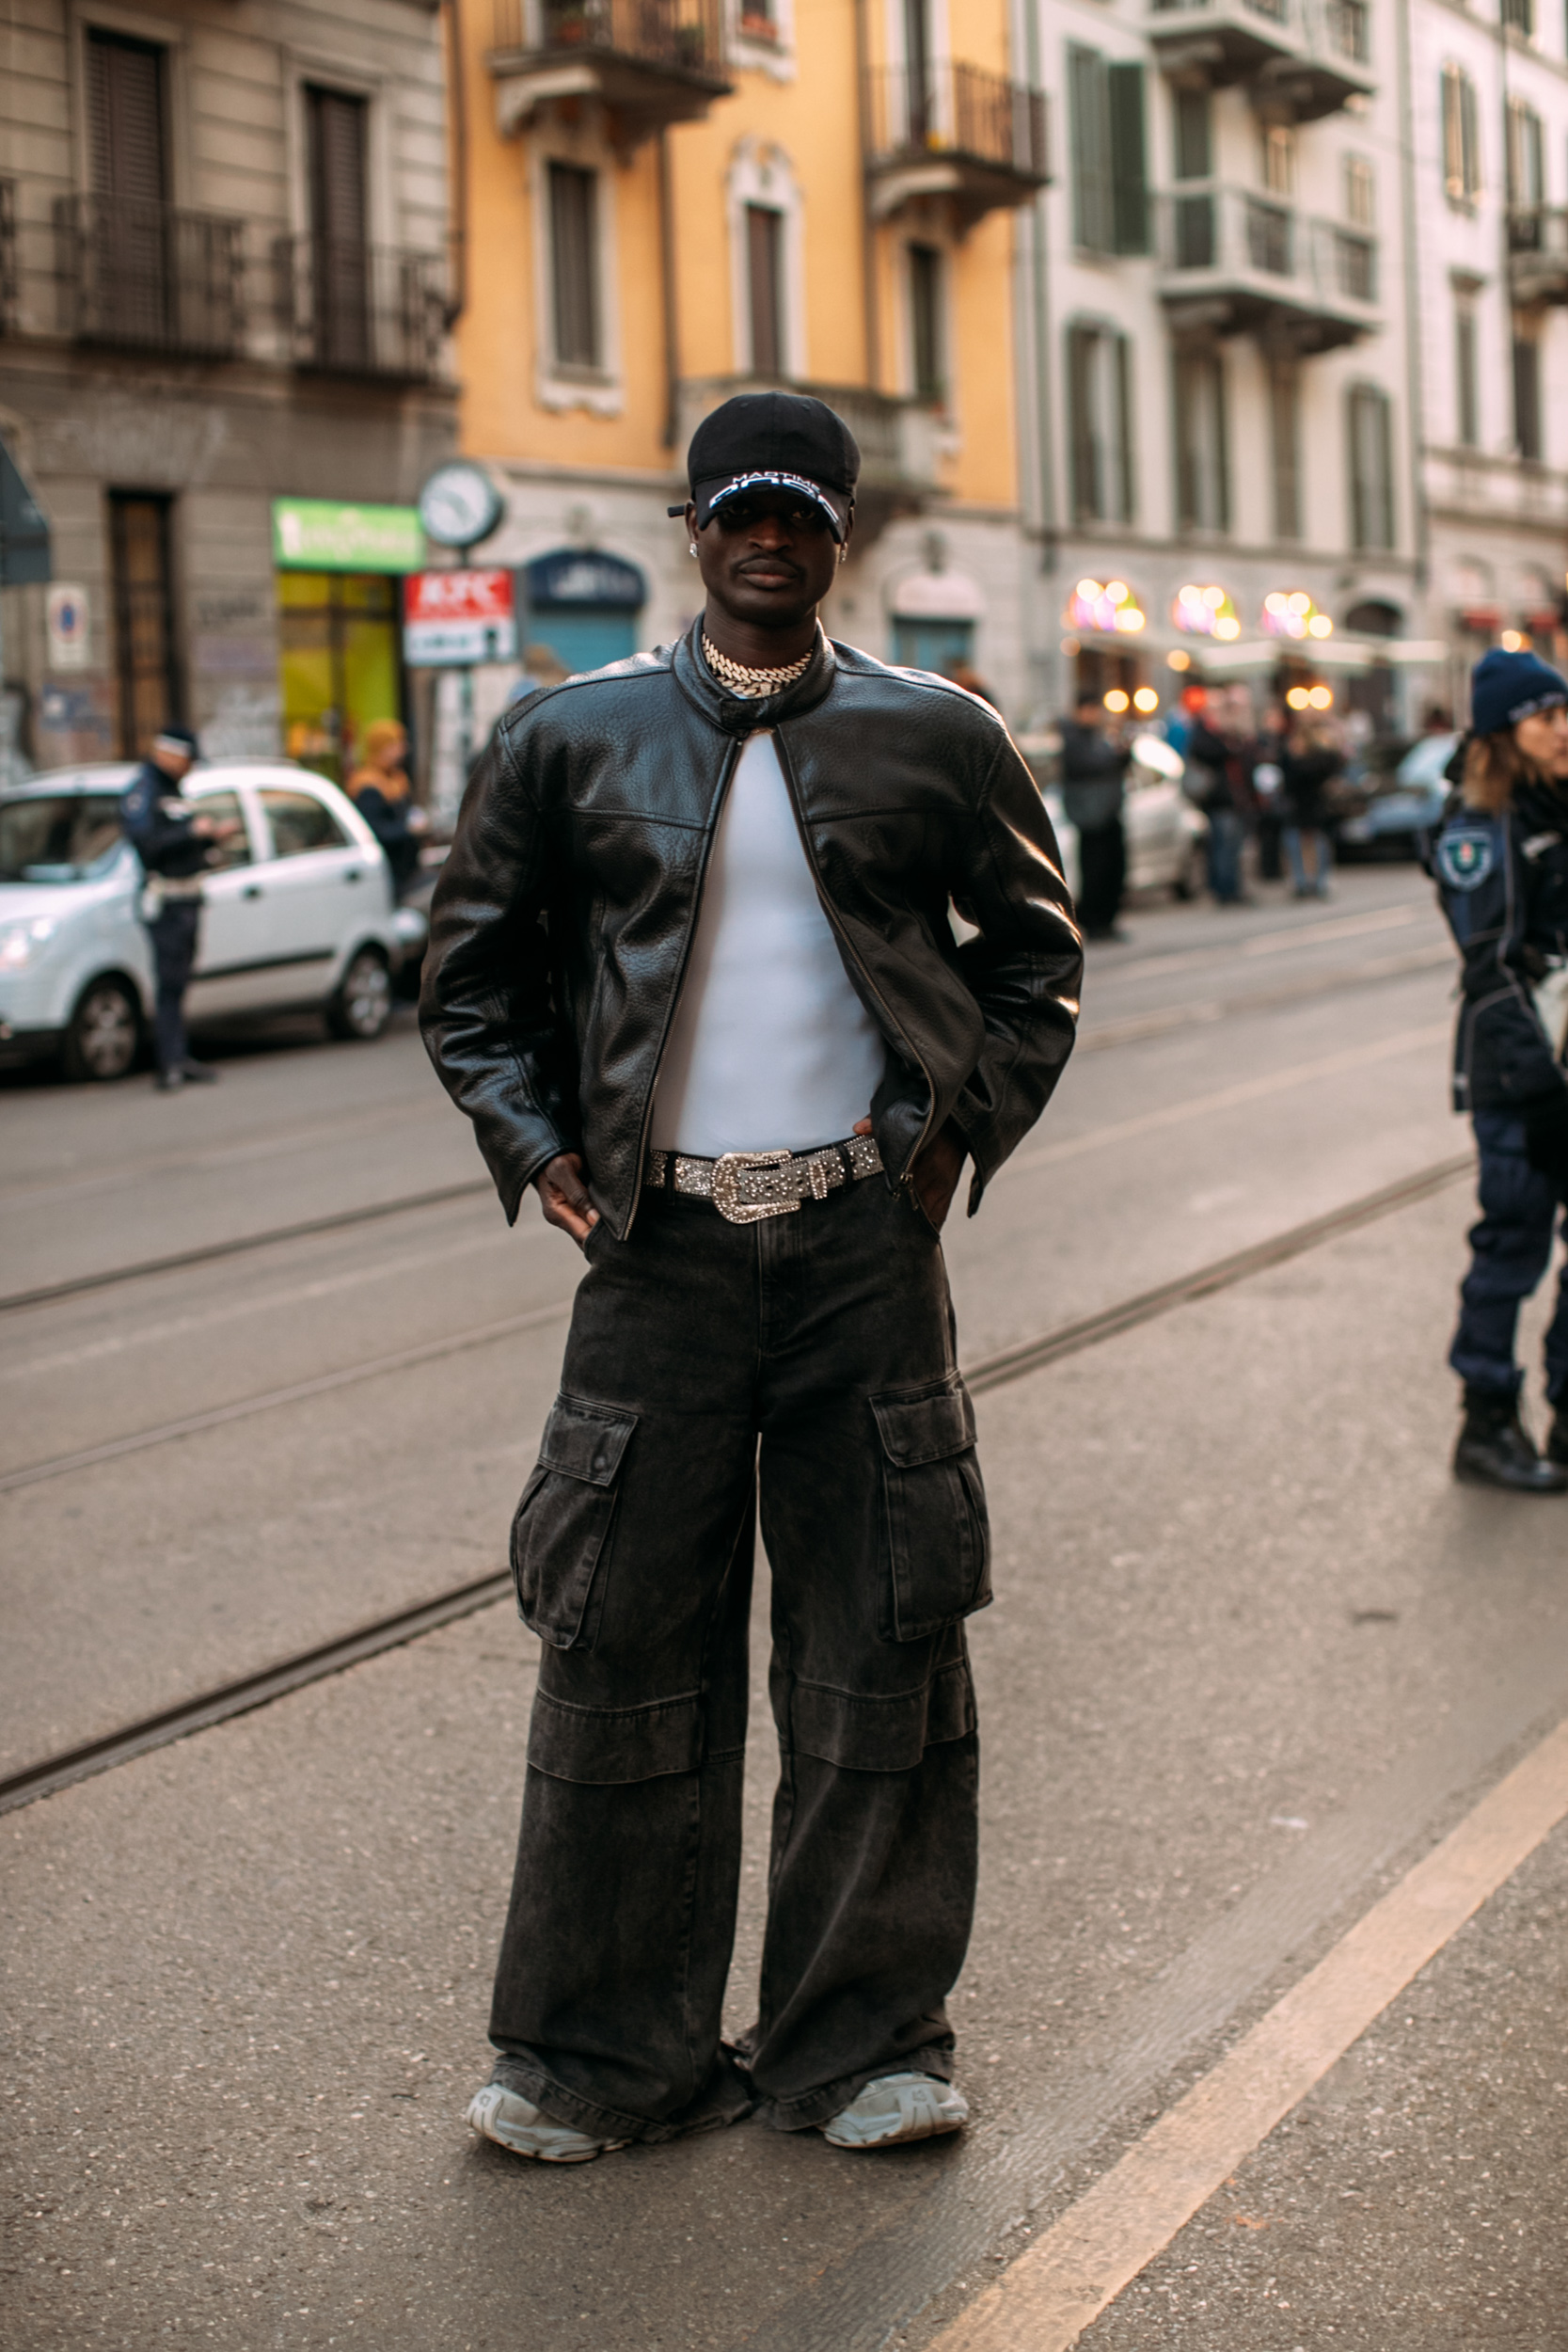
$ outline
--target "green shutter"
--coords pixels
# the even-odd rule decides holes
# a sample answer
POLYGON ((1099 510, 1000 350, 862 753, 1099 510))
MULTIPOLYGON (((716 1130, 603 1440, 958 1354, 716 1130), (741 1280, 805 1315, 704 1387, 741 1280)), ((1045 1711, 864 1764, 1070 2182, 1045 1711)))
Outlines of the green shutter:
POLYGON ((1141 63, 1109 65, 1107 79, 1114 250, 1120 254, 1142 254, 1148 249, 1148 205, 1145 124, 1144 69, 1141 63))
POLYGON ((1073 178, 1073 229, 1076 245, 1085 251, 1101 253, 1114 249, 1104 58, 1097 52, 1070 44, 1068 55, 1073 178))

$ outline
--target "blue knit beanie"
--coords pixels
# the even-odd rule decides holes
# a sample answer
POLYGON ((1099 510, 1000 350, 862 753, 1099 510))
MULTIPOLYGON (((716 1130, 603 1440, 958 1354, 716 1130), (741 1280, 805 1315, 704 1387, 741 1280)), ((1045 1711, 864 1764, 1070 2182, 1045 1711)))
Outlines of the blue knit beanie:
POLYGON ((1471 729, 1477 737, 1503 732, 1522 719, 1554 706, 1568 705, 1568 681, 1532 652, 1512 652, 1493 648, 1477 664, 1471 678, 1471 729))

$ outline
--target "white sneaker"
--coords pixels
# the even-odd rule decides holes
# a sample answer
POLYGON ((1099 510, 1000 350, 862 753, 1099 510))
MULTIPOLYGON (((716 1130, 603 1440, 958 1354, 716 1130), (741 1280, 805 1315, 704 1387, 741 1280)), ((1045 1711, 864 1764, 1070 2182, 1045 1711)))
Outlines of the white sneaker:
POLYGON ((579 2164, 628 2144, 623 2140, 600 2140, 551 2120, 524 2097, 494 2080, 476 2093, 466 2112, 466 2121, 477 2134, 517 2154, 547 2162, 579 2164))
POLYGON ((968 2104, 955 2086, 923 2074, 905 2072, 879 2077, 867 2084, 851 2103, 819 2128, 830 2144, 842 2148, 862 2150, 907 2143, 957 2131, 968 2121, 968 2104))

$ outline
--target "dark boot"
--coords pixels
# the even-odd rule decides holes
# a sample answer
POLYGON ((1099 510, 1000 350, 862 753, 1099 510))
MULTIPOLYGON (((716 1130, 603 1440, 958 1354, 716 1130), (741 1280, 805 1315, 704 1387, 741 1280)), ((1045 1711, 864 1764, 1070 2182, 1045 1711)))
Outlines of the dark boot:
POLYGON ((1554 1418, 1548 1435, 1545 1452, 1549 1462, 1568 1469, 1568 1399, 1556 1404, 1554 1418))
POLYGON ((1568 1491, 1568 1454, 1561 1461, 1542 1459, 1521 1420, 1516 1397, 1467 1388, 1465 1394, 1465 1416, 1454 1456, 1454 1475, 1463 1482, 1486 1484, 1523 1493, 1547 1494, 1568 1491))

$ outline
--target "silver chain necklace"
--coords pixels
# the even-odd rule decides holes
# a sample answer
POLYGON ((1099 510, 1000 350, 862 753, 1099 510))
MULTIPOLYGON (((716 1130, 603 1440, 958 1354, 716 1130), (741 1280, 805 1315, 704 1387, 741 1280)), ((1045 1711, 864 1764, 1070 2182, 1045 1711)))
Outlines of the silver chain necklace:
POLYGON ((781 691, 800 678, 810 664, 816 647, 787 667, 753 668, 743 665, 721 654, 713 645, 705 629, 702 641, 705 660, 721 683, 739 698, 760 699, 781 691))

